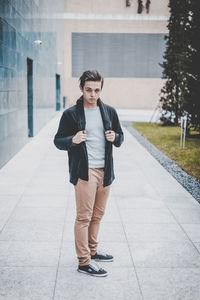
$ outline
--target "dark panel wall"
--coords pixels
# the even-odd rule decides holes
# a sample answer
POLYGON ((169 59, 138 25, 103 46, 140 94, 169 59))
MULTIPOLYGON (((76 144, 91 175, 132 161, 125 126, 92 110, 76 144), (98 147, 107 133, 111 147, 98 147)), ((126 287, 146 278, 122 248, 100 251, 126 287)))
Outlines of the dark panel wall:
POLYGON ((39 14, 39 1, 34 0, 26 1, 23 0, 17 1, 0 0, 0 5, 0 166, 6 163, 28 140, 27 92, 27 58, 33 59, 33 110, 34 126, 33 131, 34 136, 52 116, 55 112, 56 102, 55 80, 56 68, 56 36, 55 32, 43 30, 45 21, 38 18, 31 18, 31 15, 39 14), (42 40, 42 45, 38 45, 33 42, 36 40, 42 40))
POLYGON ((159 64, 161 62, 165 47, 164 34, 144 34, 122 33, 72 33, 72 77, 79 77, 82 72, 89 69, 97 69, 106 77, 121 77, 156 78, 160 78, 162 74, 162 70, 159 64))

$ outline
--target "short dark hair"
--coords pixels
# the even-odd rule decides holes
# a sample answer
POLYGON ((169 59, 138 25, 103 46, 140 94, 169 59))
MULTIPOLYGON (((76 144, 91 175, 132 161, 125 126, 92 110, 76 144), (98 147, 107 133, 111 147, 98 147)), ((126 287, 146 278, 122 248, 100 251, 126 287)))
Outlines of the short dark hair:
POLYGON ((103 87, 104 79, 97 70, 88 70, 84 72, 83 73, 79 79, 80 83, 80 86, 83 88, 86 81, 101 81, 101 90, 103 87))

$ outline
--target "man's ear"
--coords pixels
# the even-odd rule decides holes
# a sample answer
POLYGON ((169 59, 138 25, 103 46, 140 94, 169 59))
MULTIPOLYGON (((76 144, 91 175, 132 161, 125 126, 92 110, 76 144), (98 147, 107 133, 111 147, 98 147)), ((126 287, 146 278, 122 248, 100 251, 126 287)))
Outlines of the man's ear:
POLYGON ((80 84, 79 87, 81 91, 82 93, 83 91, 83 89, 80 84))

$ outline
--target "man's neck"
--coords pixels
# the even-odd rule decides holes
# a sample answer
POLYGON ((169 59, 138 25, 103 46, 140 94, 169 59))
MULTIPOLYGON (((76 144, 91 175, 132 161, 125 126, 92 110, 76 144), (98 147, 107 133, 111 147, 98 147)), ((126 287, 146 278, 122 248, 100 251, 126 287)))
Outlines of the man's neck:
POLYGON ((92 104, 89 103, 84 100, 83 101, 83 106, 86 108, 94 108, 98 106, 97 104, 97 100, 96 103, 92 104))

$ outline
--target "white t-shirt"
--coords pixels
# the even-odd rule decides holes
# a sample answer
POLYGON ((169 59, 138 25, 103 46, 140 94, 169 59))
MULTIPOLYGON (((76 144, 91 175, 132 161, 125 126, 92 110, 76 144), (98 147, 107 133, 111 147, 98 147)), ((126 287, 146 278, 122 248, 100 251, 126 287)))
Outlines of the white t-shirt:
POLYGON ((100 109, 98 106, 92 108, 84 107, 85 116, 86 120, 86 131, 87 135, 86 144, 88 155, 89 164, 89 168, 104 168, 105 164, 105 132, 101 115, 100 109))

